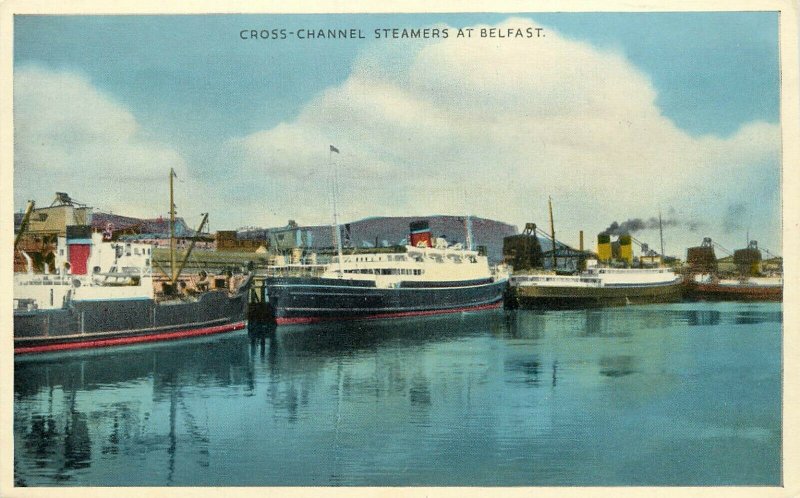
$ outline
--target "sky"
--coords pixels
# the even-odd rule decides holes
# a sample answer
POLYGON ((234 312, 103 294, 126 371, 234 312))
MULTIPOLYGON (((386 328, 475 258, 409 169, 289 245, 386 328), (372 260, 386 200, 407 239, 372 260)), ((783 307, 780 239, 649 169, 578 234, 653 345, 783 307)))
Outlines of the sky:
POLYGON ((14 16, 14 206, 19 211, 29 198, 48 206, 57 190, 106 212, 155 218, 168 212, 168 171, 177 170, 176 209, 193 226, 208 211, 212 230, 285 225, 290 218, 302 224, 331 223, 333 171, 338 179, 337 207, 341 221, 386 215, 472 214, 522 226, 529 221, 548 226, 548 198, 552 198, 557 239, 576 245, 580 229, 590 241, 613 222, 642 221, 634 236, 657 247, 658 231, 652 220, 662 213, 666 253, 680 257, 707 235, 730 250, 744 247, 748 236, 773 253, 781 254, 781 161, 778 14, 769 12, 740 13, 550 13, 366 15, 14 16), (375 29, 447 28, 448 39, 375 39, 375 29), (360 29, 364 38, 300 40, 291 32, 321 28, 360 29), (242 39, 241 32, 252 30, 287 30, 287 39, 242 39), (482 28, 504 33, 539 29, 544 36, 492 38, 479 36, 482 28), (473 28, 472 37, 457 37, 458 28, 473 28))

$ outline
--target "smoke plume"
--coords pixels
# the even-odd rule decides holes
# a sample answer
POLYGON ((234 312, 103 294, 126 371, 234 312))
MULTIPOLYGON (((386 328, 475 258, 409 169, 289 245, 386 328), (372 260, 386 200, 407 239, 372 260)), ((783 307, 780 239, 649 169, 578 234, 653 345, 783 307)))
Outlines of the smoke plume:
POLYGON ((629 219, 621 223, 614 221, 604 230, 599 235, 611 235, 616 236, 628 234, 633 234, 642 230, 649 229, 658 229, 660 225, 665 228, 678 226, 680 224, 678 220, 673 218, 663 218, 659 224, 659 217, 650 217, 649 219, 635 218, 629 219))

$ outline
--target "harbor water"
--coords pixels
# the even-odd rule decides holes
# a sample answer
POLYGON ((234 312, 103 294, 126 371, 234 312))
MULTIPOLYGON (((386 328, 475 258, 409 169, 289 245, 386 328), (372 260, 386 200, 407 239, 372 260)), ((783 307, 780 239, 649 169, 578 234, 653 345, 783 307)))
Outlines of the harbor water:
POLYGON ((17 486, 438 486, 779 485, 781 481, 782 308, 780 303, 685 303, 567 311, 498 310, 421 318, 276 329, 252 324, 250 330, 196 340, 21 358, 14 363, 14 473, 17 486))

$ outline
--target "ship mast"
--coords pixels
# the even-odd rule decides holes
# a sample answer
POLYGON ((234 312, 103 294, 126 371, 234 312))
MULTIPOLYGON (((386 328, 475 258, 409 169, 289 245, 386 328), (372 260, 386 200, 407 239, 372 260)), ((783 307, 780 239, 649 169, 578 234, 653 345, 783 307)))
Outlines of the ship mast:
POLYGON ((467 213, 466 222, 466 248, 469 252, 473 250, 473 242, 472 227, 471 216, 467 213))
POLYGON ((171 279, 174 283, 176 279, 176 259, 175 236, 175 208, 174 199, 173 178, 176 176, 173 167, 170 170, 169 184, 170 200, 170 212, 169 210, 170 218, 170 269, 172 277, 171 279))
POLYGON ((553 270, 556 271, 557 269, 556 243, 554 224, 553 216, 552 201, 551 197, 548 197, 549 208, 550 222, 551 228, 552 250, 553 270))
POLYGON ((466 214, 465 225, 466 234, 465 245, 467 251, 472 251, 473 245, 472 223, 468 208, 467 207, 467 193, 465 188, 464 194, 465 210, 466 214))
POLYGON ((339 274, 340 278, 343 274, 342 265, 343 254, 342 250, 341 235, 338 219, 337 205, 338 187, 338 180, 337 171, 332 159, 332 155, 334 152, 339 153, 339 149, 332 145, 329 146, 329 166, 333 172, 333 183, 332 187, 333 205, 333 212, 334 218, 333 222, 334 238, 337 250, 339 274))
POLYGON ((665 258, 664 251, 663 235, 662 218, 661 211, 659 209, 659 223, 660 245, 662 261, 663 264, 664 256, 665 258))

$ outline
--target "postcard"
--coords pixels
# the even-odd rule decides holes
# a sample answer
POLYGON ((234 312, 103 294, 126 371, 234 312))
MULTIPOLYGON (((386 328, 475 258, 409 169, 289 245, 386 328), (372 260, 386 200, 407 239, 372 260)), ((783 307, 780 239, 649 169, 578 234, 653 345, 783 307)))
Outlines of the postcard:
POLYGON ((796 342, 796 296, 798 77, 796 4, 767 1, 748 6, 617 6, 512 4, 404 5, 277 4, 116 5, 13 2, 3 5, 2 179, 3 308, 2 455, 2 496, 253 494, 405 495, 662 494, 784 496, 795 494, 796 342))

